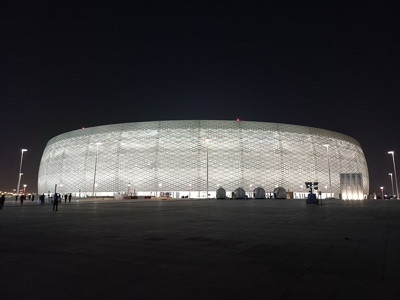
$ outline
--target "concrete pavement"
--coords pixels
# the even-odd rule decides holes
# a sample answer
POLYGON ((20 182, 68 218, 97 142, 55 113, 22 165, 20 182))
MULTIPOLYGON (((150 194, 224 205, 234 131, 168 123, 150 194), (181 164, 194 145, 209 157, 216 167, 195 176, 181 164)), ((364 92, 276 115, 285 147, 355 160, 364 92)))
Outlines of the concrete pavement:
POLYGON ((0 299, 206 299, 400 299, 400 201, 390 200, 342 201, 338 200, 325 200, 323 205, 306 205, 304 200, 193 200, 189 199, 149 200, 72 200, 72 203, 60 203, 58 212, 53 212, 50 203, 40 207, 36 202, 26 201, 22 207, 11 198, 0 213, 1 284, 0 299))

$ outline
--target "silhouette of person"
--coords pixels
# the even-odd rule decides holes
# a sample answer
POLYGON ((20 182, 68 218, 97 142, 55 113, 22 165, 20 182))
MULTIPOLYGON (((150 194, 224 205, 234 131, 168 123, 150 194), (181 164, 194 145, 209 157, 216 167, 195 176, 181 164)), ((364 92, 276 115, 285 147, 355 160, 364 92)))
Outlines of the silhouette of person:
POLYGON ((64 196, 65 202, 66 204, 67 200, 68 194, 66 194, 64 196))
POLYGON ((0 209, 1 211, 3 207, 5 202, 5 196, 3 193, 0 198, 0 209))
POLYGON ((41 196, 40 194, 39 201, 40 199, 40 204, 43 205, 44 205, 45 196, 43 193, 41 196))
POLYGON ((68 197, 69 201, 69 203, 71 203, 72 195, 72 193, 70 193, 68 197))
POLYGON ((53 212, 54 210, 58 211, 58 207, 59 197, 60 197, 59 194, 55 193, 54 197, 53 206, 53 212))
POLYGON ((34 201, 35 197, 35 195, 33 193, 32 196, 31 201, 34 201))
POLYGON ((24 201, 26 196, 22 194, 21 196, 20 194, 20 204, 23 205, 23 201, 24 201))

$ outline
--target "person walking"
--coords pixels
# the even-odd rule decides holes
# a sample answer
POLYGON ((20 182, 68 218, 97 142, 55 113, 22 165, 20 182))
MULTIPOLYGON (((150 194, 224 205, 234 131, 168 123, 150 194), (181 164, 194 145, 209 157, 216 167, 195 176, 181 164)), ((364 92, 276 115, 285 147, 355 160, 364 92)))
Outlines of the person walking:
POLYGON ((24 194, 21 194, 20 197, 20 204, 23 205, 23 203, 26 197, 24 194))
POLYGON ((45 199, 45 195, 43 194, 39 196, 40 204, 43 205, 44 205, 45 199))
POLYGON ((72 193, 70 193, 68 197, 69 201, 69 203, 71 203, 72 195, 72 193))
POLYGON ((0 209, 1 211, 3 207, 5 202, 5 196, 3 193, 0 198, 0 209))
POLYGON ((31 201, 34 201, 35 197, 35 195, 33 193, 32 196, 31 201))
POLYGON ((66 204, 67 200, 68 194, 66 194, 64 196, 65 202, 66 204))
POLYGON ((54 210, 58 211, 58 206, 59 196, 60 198, 59 194, 55 193, 54 197, 53 206, 53 212, 54 210))

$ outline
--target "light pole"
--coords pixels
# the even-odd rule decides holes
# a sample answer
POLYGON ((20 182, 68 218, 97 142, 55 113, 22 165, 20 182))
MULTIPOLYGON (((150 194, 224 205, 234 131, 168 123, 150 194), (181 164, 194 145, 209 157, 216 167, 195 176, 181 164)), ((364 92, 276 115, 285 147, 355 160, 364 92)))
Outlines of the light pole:
POLYGON ((209 196, 209 150, 208 143, 211 139, 208 137, 204 139, 206 143, 206 171, 207 191, 207 200, 209 196))
POLYGON ((331 177, 330 166, 329 151, 329 146, 331 145, 327 144, 322 145, 325 147, 326 147, 327 156, 328 168, 329 184, 329 193, 331 193, 331 177))
POLYGON ((382 200, 384 200, 384 187, 382 186, 380 187, 381 191, 382 200))
POLYGON ((161 193, 162 183, 159 183, 158 186, 159 186, 158 191, 160 197, 161 197, 161 193))
POLYGON ((394 151, 390 151, 387 153, 392 155, 393 165, 395 178, 396 188, 396 199, 400 198, 399 197, 398 183, 396 169, 394 155, 394 151))
POLYGON ((20 192, 20 186, 21 176, 23 175, 22 170, 22 165, 24 152, 29 151, 26 149, 21 149, 21 157, 20 162, 19 175, 17 187, 17 194, 21 193, 20 192))
POLYGON ((392 173, 388 173, 388 174, 391 178, 392 193, 393 198, 394 196, 394 191, 393 178, 393 174, 392 173))
POLYGON ((95 161, 94 172, 93 189, 92 195, 95 196, 95 192, 96 176, 97 167, 98 151, 99 145, 103 144, 99 142, 97 142, 96 145, 96 152, 95 161))

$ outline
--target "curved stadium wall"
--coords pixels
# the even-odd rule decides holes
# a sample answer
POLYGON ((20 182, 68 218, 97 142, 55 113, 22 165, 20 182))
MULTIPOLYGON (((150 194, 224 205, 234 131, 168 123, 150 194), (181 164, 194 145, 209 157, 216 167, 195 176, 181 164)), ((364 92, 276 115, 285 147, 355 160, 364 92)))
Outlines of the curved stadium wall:
POLYGON ((221 121, 197 120, 195 121, 160 121, 128 123, 101 126, 72 131, 57 136, 49 141, 44 151, 39 168, 38 185, 38 193, 52 193, 57 183, 57 192, 85 196, 107 196, 117 194, 135 193, 137 195, 161 195, 169 192, 172 196, 206 197, 207 185, 210 196, 214 196, 217 189, 222 186, 229 193, 240 187, 250 194, 255 187, 262 187, 268 192, 272 192, 278 186, 294 193, 294 197, 303 197, 307 192, 304 181, 317 181, 323 197, 341 197, 345 199, 363 199, 368 193, 369 179, 366 161, 359 143, 351 137, 335 132, 316 128, 276 123, 240 121, 221 121))

